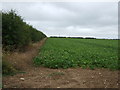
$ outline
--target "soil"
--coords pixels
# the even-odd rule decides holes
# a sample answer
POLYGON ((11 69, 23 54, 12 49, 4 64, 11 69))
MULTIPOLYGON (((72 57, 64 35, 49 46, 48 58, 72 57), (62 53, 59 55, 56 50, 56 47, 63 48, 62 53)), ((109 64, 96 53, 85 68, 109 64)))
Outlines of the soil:
POLYGON ((36 43, 34 44, 29 47, 27 51, 23 53, 17 52, 12 53, 6 56, 10 61, 15 66, 19 69, 23 71, 23 72, 17 74, 13 76, 4 76, 3 79, 3 84, 4 88, 117 88, 119 87, 118 76, 118 70, 114 71, 110 71, 109 69, 97 69, 93 70, 87 69, 77 68, 59 69, 51 69, 43 67, 36 67, 34 66, 32 61, 33 57, 34 57, 38 54, 39 50, 40 47, 44 44, 46 39, 45 39, 38 43, 36 43))

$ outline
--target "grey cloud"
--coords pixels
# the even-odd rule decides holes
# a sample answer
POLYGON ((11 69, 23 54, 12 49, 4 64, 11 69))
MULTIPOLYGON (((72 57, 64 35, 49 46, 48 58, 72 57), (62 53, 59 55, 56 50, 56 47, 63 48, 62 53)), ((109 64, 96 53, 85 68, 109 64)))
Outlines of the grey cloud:
POLYGON ((57 35, 74 36, 92 36, 104 38, 117 38, 118 33, 117 28, 118 16, 117 18, 118 12, 117 13, 118 4, 114 2, 92 2, 88 3, 74 2, 75 3, 69 2, 59 2, 35 3, 26 3, 22 2, 24 3, 3 3, 3 10, 5 10, 16 9, 20 15, 24 18, 27 23, 29 23, 39 30, 43 31, 46 35, 50 36, 51 35, 57 35))

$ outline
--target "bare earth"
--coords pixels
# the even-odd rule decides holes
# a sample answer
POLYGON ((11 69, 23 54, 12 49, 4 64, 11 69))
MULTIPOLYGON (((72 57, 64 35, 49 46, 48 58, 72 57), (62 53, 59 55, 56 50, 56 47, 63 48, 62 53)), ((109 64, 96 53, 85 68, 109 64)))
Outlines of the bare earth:
POLYGON ((3 82, 4 88, 118 88, 118 72, 120 71, 111 71, 107 69, 97 69, 93 70, 87 69, 77 68, 59 69, 51 69, 43 67, 37 67, 33 66, 32 59, 32 58, 38 54, 39 50, 38 50, 44 43, 46 39, 45 39, 40 42, 29 46, 27 51, 23 53, 17 52, 11 53, 11 54, 6 56, 10 61, 15 66, 19 69, 25 72, 26 73, 19 73, 13 76, 4 76, 3 78, 3 82))

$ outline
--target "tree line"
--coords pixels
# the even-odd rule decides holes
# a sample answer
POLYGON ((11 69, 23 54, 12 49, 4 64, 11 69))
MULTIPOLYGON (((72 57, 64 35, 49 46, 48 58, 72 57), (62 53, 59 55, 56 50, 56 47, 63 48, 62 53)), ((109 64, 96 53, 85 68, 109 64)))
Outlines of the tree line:
POLYGON ((82 39, 96 39, 98 38, 90 37, 84 37, 86 38, 82 37, 71 37, 59 36, 50 36, 50 38, 69 38, 82 39))
POLYGON ((4 50, 8 50, 13 51, 11 50, 19 49, 23 48, 31 43, 34 43, 41 40, 46 37, 46 35, 40 31, 38 31, 38 30, 34 28, 30 25, 23 21, 22 17, 18 15, 17 14, 14 10, 13 10, 6 12, 2 12, 2 40, 3 48, 4 50))

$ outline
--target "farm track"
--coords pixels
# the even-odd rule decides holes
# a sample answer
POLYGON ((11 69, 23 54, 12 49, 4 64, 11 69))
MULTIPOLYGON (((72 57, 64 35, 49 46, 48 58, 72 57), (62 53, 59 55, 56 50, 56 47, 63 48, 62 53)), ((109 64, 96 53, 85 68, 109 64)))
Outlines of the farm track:
POLYGON ((11 54, 6 57, 7 58, 19 69, 20 69, 26 73, 19 73, 13 76, 7 76, 3 77, 3 82, 4 88, 118 88, 118 72, 120 71, 111 71, 107 69, 97 69, 93 70, 87 69, 77 68, 59 69, 51 69, 43 67, 34 67, 32 62, 32 58, 37 55, 39 51, 38 49, 44 44, 45 40, 45 39, 40 42, 35 44, 34 44, 30 47, 29 47, 27 51, 23 53, 18 53, 16 52, 11 54), (23 78, 25 79, 20 79, 23 78))

